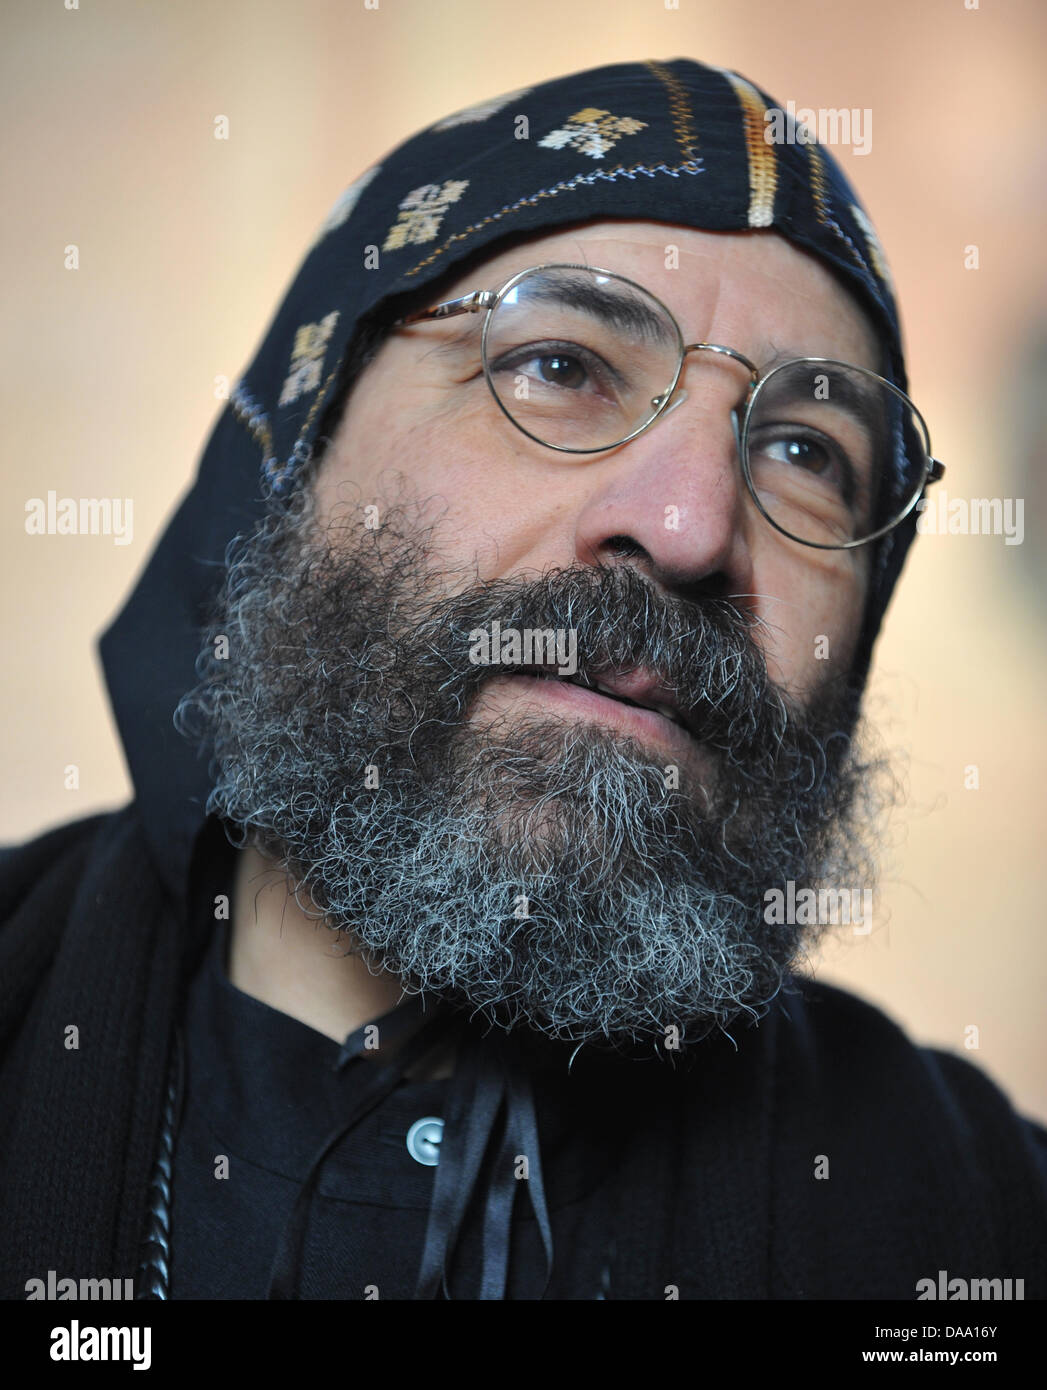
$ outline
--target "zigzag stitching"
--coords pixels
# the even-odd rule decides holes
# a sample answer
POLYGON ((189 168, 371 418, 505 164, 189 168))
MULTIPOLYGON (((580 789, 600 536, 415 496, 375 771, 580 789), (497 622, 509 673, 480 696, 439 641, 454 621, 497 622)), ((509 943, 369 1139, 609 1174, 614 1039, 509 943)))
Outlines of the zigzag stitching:
POLYGON ((271 454, 273 446, 270 426, 268 418, 262 407, 249 395, 241 379, 234 388, 229 402, 235 417, 249 432, 265 454, 271 454))
POLYGON ((674 169, 662 164, 651 168, 641 163, 628 168, 621 166, 609 171, 595 170, 591 173, 578 174, 572 178, 524 197, 454 234, 428 256, 404 273, 405 278, 415 275, 444 253, 449 246, 468 237, 482 228, 544 197, 554 197, 565 191, 570 191, 582 184, 590 185, 599 180, 614 182, 620 177, 634 178, 637 171, 653 178, 657 173, 664 173, 677 178, 682 171, 692 176, 704 172, 699 158, 684 163, 674 169))
MULTIPOLYGON (((476 231, 543 197, 555 197, 560 192, 569 191, 582 184, 590 185, 598 180, 613 182, 623 176, 633 180, 639 172, 653 179, 659 172, 678 179, 682 172, 693 177, 704 172, 701 157, 697 157, 674 168, 661 164, 651 167, 641 164, 636 164, 628 168, 620 166, 610 171, 600 169, 577 175, 573 178, 520 199, 454 235, 429 256, 405 273, 405 277, 417 274, 456 241, 464 239, 476 231)), ((318 391, 306 420, 298 434, 292 456, 283 467, 289 468, 300 445, 339 370, 340 360, 318 391)), ((246 411, 244 421, 256 438, 255 417, 248 417, 246 411)), ((249 397, 238 388, 234 398, 239 394, 253 406, 249 397)), ((263 415, 258 423, 264 422, 268 434, 268 423, 263 415)), ((238 418, 241 410, 237 403, 238 418)))

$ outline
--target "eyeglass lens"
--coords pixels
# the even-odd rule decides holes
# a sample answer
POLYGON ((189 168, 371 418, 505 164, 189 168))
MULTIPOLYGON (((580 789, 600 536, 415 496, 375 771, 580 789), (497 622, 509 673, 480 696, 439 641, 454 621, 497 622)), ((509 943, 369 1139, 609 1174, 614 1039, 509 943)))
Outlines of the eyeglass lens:
MULTIPOLYGON (((561 449, 595 452, 616 446, 652 420, 677 375, 683 344, 678 326, 663 306, 640 287, 608 273, 573 267, 551 267, 528 272, 509 288, 488 316, 485 343, 485 371, 494 396, 517 426, 536 440, 561 449)), ((751 491, 766 517, 789 535, 812 544, 836 546, 863 539, 902 514, 922 487, 927 445, 923 424, 907 402, 869 372, 844 364, 806 359, 783 364, 761 380, 749 410, 743 464, 751 491), (898 475, 895 463, 899 436, 908 444, 905 476, 898 475)))

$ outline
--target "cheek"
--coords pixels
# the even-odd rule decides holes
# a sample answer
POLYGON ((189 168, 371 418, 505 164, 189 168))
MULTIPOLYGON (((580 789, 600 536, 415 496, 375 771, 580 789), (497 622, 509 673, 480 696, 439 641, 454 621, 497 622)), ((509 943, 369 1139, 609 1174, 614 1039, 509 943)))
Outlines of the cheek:
POLYGON ((491 421, 482 418, 479 398, 457 403, 453 411, 442 392, 432 389, 398 390, 385 373, 363 378, 350 398, 334 438, 318 471, 316 486, 317 499, 325 510, 331 510, 338 502, 365 505, 369 502, 390 504, 406 491, 421 498, 442 492, 450 500, 474 489, 483 472, 461 446, 463 439, 488 439, 491 421))
POLYGON ((866 549, 853 552, 813 552, 810 559, 790 559, 789 565, 765 563, 762 574, 757 560, 755 590, 761 596, 756 609, 767 625, 756 636, 764 651, 771 679, 796 699, 804 700, 831 677, 849 670, 855 652, 867 595, 870 558, 866 549))
POLYGON ((478 396, 451 409, 437 393, 401 403, 394 416, 376 407, 379 391, 351 400, 331 448, 319 468, 315 487, 320 525, 363 520, 363 508, 374 504, 382 517, 395 507, 407 507, 410 526, 433 526, 433 542, 443 560, 451 566, 478 566, 482 578, 497 574, 520 546, 536 501, 526 482, 528 474, 510 425, 493 416, 489 401, 478 396))

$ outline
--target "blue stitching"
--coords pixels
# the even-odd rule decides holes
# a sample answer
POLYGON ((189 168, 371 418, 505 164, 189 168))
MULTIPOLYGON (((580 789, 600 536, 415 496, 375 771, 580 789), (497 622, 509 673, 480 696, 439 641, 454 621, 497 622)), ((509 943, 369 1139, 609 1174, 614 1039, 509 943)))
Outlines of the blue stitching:
MULTIPOLYGON (((485 216, 473 229, 478 231, 485 223, 499 220, 508 214, 532 203, 543 195, 550 195, 573 189, 580 184, 591 184, 600 179, 612 182, 623 176, 634 180, 638 171, 652 178, 659 172, 678 178, 681 172, 694 176, 704 172, 701 159, 697 158, 686 162, 674 169, 662 164, 649 168, 644 165, 635 165, 631 169, 619 168, 608 172, 599 168, 591 173, 581 173, 568 180, 549 187, 541 188, 511 204, 505 205, 494 213, 485 216)), ((405 275, 414 271, 404 271, 405 275)))
POLYGON ((581 184, 590 184, 600 179, 614 183, 620 175, 634 180, 637 172, 642 172, 650 178, 661 172, 677 178, 682 171, 692 176, 704 172, 700 158, 689 161, 674 169, 662 164, 649 168, 644 165, 635 165, 631 169, 619 168, 609 172, 599 169, 587 174, 579 174, 570 179, 546 188, 542 188, 510 205, 505 205, 495 213, 490 215, 490 220, 495 220, 532 202, 544 194, 551 194, 572 189, 581 184))
MULTIPOLYGON (((572 179, 547 188, 540 189, 510 205, 505 205, 489 217, 491 221, 498 220, 509 213, 527 205, 543 195, 572 189, 581 184, 591 184, 599 179, 613 182, 621 175, 634 180, 638 171, 653 179, 660 172, 678 178, 682 172, 694 176, 704 172, 701 158, 697 157, 673 169, 663 164, 649 168, 644 165, 637 165, 630 169, 621 168, 609 172, 599 169, 587 174, 578 174, 572 179)), ((281 495, 288 490, 286 477, 278 475, 274 484, 274 491, 281 495)), ((301 445, 305 432, 304 426, 298 436, 292 454, 296 454, 301 445)), ((268 476, 273 477, 273 472, 267 462, 266 471, 268 476)), ((289 470, 295 466, 290 459, 284 467, 289 470)))
POLYGON ((235 385, 230 399, 234 409, 234 413, 247 425, 252 429, 259 425, 269 426, 269 420, 262 406, 255 401, 246 390, 242 380, 235 385))

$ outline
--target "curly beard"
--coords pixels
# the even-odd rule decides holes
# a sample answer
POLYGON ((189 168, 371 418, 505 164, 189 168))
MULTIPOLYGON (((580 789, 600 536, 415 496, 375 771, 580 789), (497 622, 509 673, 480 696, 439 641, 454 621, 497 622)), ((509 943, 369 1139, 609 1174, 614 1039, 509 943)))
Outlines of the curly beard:
POLYGON ((788 883, 870 884, 871 856, 865 844, 881 768, 859 758, 852 735, 857 702, 845 679, 829 682, 801 708, 771 682, 753 632, 755 620, 721 598, 693 603, 660 591, 630 565, 582 566, 484 583, 435 564, 431 533, 400 509, 360 535, 317 530, 308 492, 245 539, 232 557, 199 667, 201 684, 179 704, 178 727, 213 749, 214 787, 207 810, 225 820, 232 836, 278 862, 328 925, 346 932, 371 965, 399 975, 406 989, 456 1004, 509 1031, 523 1026, 556 1041, 626 1048, 689 1041, 766 1010, 818 928, 765 921, 765 894, 788 883), (560 716, 548 705, 517 707, 484 721, 483 699, 504 671, 471 663, 469 633, 496 620, 505 628, 576 630, 583 678, 642 668, 656 672, 695 731, 695 763, 673 769, 655 746, 595 721, 560 716), (215 657, 217 633, 229 637, 228 660, 215 657))

